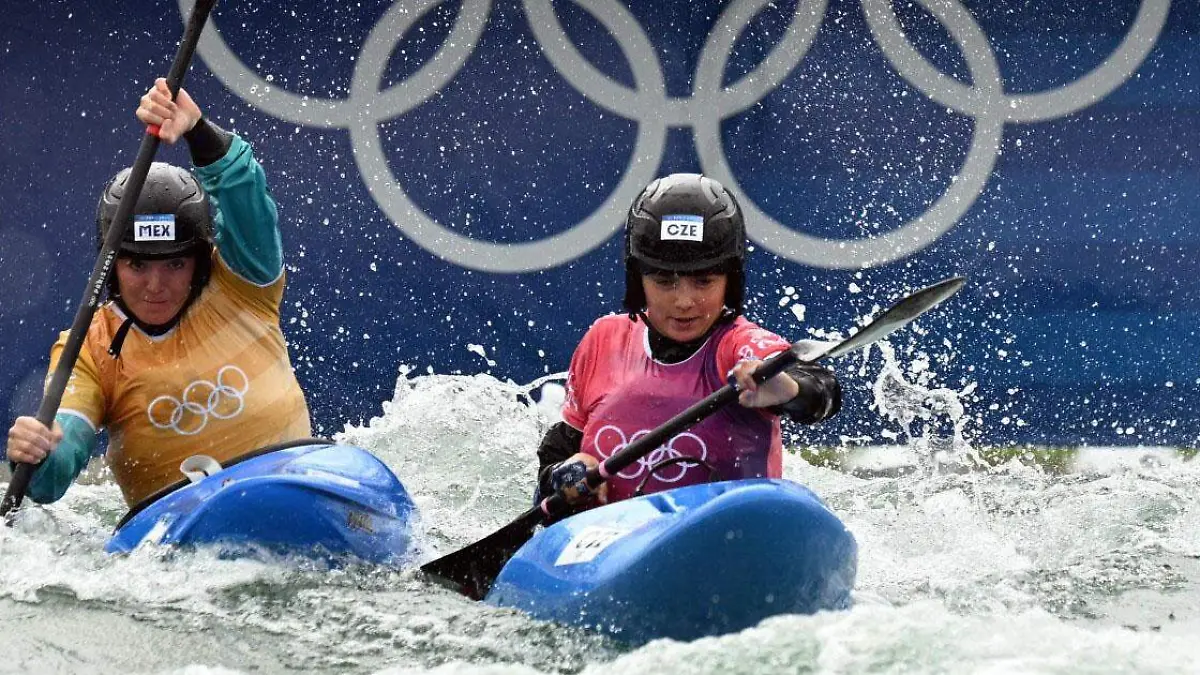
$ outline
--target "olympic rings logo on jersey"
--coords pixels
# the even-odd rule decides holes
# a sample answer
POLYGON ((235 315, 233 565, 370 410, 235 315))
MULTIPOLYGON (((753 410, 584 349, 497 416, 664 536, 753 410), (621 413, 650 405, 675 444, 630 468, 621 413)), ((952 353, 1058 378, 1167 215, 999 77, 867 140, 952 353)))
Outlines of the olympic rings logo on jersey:
POLYGON ((226 365, 219 370, 215 382, 202 379, 190 383, 179 398, 164 394, 152 400, 146 410, 151 425, 164 430, 172 430, 181 435, 188 436, 200 433, 206 426, 210 418, 230 419, 240 414, 245 408, 245 396, 250 388, 249 380, 244 371, 233 365, 226 365))
MULTIPOLYGON (((917 50, 905 34, 889 0, 862 0, 862 9, 872 37, 898 75, 933 101, 974 121, 971 142, 964 162, 942 195, 908 222, 883 234, 862 239, 828 239, 791 230, 760 209, 737 182, 724 152, 720 130, 722 122, 751 108, 779 86, 804 58, 823 22, 829 0, 798 0, 785 35, 758 65, 732 84, 722 83, 735 44, 760 11, 775 7, 770 0, 733 0, 724 6, 701 49, 690 97, 669 97, 661 62, 648 35, 629 9, 617 0, 594 0, 580 4, 617 42, 636 82, 632 88, 611 79, 588 62, 560 24, 551 0, 522 0, 523 10, 546 58, 571 86, 604 110, 639 123, 633 156, 612 192, 594 212, 565 231, 528 243, 496 243, 469 238, 435 221, 409 197, 385 158, 379 127, 433 98, 459 72, 481 38, 491 12, 491 0, 462 0, 453 27, 438 52, 403 82, 383 90, 389 58, 406 33, 443 0, 395 1, 370 31, 358 56, 347 98, 299 95, 273 85, 244 64, 224 41, 212 19, 197 48, 208 66, 224 85, 247 102, 280 119, 317 128, 348 130, 358 170, 374 198, 396 227, 417 244, 451 263, 485 272, 516 273, 554 267, 576 259, 609 239, 621 225, 621 215, 658 169, 665 153, 668 128, 692 128, 702 170, 728 186, 743 206, 750 238, 781 257, 813 267, 856 269, 880 265, 920 251, 954 226, 982 193, 996 163, 1005 125, 1054 119, 1079 111, 1106 97, 1135 73, 1160 37, 1170 6, 1169 0, 1143 0, 1122 41, 1100 65, 1068 85, 1036 92, 1008 94, 995 53, 984 31, 961 0, 919 0, 920 5, 941 24, 958 47, 969 72, 969 84, 942 73, 917 50)), ((182 15, 187 16, 193 0, 178 0, 182 15)))
MULTIPOLYGON (((701 438, 689 432, 683 432, 671 438, 665 443, 639 459, 635 463, 615 475, 628 479, 637 479, 657 463, 670 459, 686 457, 702 460, 707 460, 707 446, 701 438)), ((630 444, 650 433, 647 429, 637 431, 627 440, 624 431, 614 425, 605 425, 598 430, 594 439, 594 448, 602 460, 607 459, 630 444)), ((674 483, 680 481, 691 467, 697 464, 679 463, 654 473, 655 478, 662 483, 674 483)))

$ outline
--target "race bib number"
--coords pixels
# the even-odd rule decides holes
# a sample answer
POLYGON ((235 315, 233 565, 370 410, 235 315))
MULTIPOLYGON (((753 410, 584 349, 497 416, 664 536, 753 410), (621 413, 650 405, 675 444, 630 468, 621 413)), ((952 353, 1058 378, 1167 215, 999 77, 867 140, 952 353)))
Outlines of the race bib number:
POLYGON ((628 530, 622 530, 606 527, 593 526, 584 528, 577 533, 567 544, 560 553, 554 565, 561 566, 586 562, 593 560, 604 550, 616 541, 628 534, 628 530))

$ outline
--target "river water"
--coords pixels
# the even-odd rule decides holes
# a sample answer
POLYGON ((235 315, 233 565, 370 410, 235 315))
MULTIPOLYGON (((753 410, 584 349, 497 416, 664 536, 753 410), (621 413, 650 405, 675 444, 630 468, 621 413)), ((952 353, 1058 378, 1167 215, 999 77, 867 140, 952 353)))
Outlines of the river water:
MULTIPOLYGON (((1163 450, 1091 448, 1078 453, 1066 471, 1049 472, 1016 459, 992 468, 962 469, 974 452, 959 435, 933 440, 915 432, 894 447, 856 456, 856 472, 812 466, 797 453, 787 456, 785 475, 821 493, 856 535, 861 549, 855 607, 847 611, 809 616, 779 616, 738 634, 684 643, 657 641, 634 650, 583 631, 538 622, 512 611, 474 603, 427 582, 411 569, 330 568, 299 561, 220 560, 203 552, 144 549, 124 558, 103 554, 105 540, 124 509, 119 492, 100 470, 48 508, 28 508, 14 528, 0 528, 0 629, 5 637, 0 672, 177 673, 275 673, 279 672, 493 674, 574 673, 811 673, 909 672, 984 673, 1197 672, 1200 663, 1200 531, 1200 465, 1163 450)), ((422 509, 420 557, 429 558, 485 536, 528 507, 535 446, 549 420, 523 388, 485 376, 402 376, 382 415, 361 426, 347 426, 337 439, 373 450, 400 475, 422 509)), ((923 412, 904 403, 915 389, 884 369, 876 384, 876 410, 911 431, 923 412)), ((925 404, 955 419, 962 413, 952 392, 917 390, 925 404)))

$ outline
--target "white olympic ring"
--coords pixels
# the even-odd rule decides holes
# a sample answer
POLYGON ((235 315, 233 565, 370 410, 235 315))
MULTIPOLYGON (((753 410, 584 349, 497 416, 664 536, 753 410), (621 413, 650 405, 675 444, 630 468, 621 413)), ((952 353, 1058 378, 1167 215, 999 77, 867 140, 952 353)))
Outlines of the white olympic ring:
MULTIPOLYGON (((682 432, 637 460, 635 464, 616 474, 622 478, 635 479, 641 476, 658 463, 668 459, 687 457, 703 461, 707 459, 707 447, 703 440, 691 432, 682 432), (686 455, 675 447, 676 442, 682 439, 694 441, 699 450, 699 457, 694 454, 686 455)), ((598 430, 594 438, 594 447, 601 460, 607 459, 627 446, 650 433, 648 429, 639 430, 627 439, 623 431, 618 427, 611 425, 605 425, 598 430), (614 431, 619 441, 602 447, 602 438, 609 433, 614 431)), ((674 483, 683 479, 689 469, 698 464, 682 462, 663 471, 655 472, 655 479, 663 483, 674 483), (677 475, 669 472, 679 471, 677 475)))
POLYGON ((219 419, 230 419, 240 414, 245 408, 245 395, 250 389, 249 379, 243 370, 233 365, 226 365, 218 371, 215 385, 212 381, 201 379, 190 383, 184 390, 180 398, 168 395, 161 395, 152 400, 146 409, 149 420, 154 427, 165 430, 172 430, 181 435, 188 436, 197 434, 205 428, 210 416, 219 419), (225 378, 229 372, 241 379, 241 385, 236 387, 226 383, 225 378), (196 402, 194 394, 202 388, 207 388, 207 394, 202 396, 203 404, 196 402), (164 415, 164 404, 170 412, 164 415), (229 401, 237 404, 229 409, 229 401))
MULTIPOLYGON (((438 223, 411 200, 391 170, 382 148, 379 125, 425 103, 459 72, 481 37, 491 10, 491 0, 464 0, 448 37, 435 56, 404 81, 382 91, 384 73, 392 50, 419 19, 444 0, 394 2, 368 35, 356 64, 348 98, 302 96, 277 88, 243 64, 223 40, 215 25, 202 35, 198 49, 216 78, 245 101, 280 119, 312 127, 348 129, 358 169, 375 199, 397 228, 423 248, 454 264, 486 272, 515 273, 550 268, 572 261, 605 242, 621 225, 621 215, 661 165, 668 127, 692 127, 702 170, 731 188, 745 211, 749 238, 783 258, 814 267, 852 269, 880 265, 918 252, 953 227, 982 193, 996 162, 1005 125, 1047 120, 1071 114, 1104 98, 1133 75, 1156 43, 1166 21, 1171 0, 1143 0, 1126 36, 1104 62, 1073 83, 1038 93, 1006 94, 996 56, 979 24, 959 0, 919 0, 920 5, 943 25, 966 60, 972 85, 941 73, 909 42, 888 0, 861 0, 871 35, 898 74, 930 99, 974 120, 974 133, 964 163, 946 191, 920 215, 884 234, 862 239, 835 240, 803 234, 786 227, 760 209, 737 182, 725 155, 720 132, 721 122, 753 106, 781 84, 806 55, 824 19, 828 0, 800 0, 784 37, 758 66, 728 87, 721 84, 735 43, 759 12, 773 6, 770 0, 733 0, 724 8, 702 49, 690 97, 668 97, 663 71, 649 37, 628 9, 615 0, 575 1, 613 35, 632 70, 635 87, 626 87, 598 70, 577 50, 559 21, 550 0, 521 0, 533 32, 548 60, 573 87, 599 107, 638 123, 637 140, 627 169, 607 199, 582 221, 560 233, 529 243, 500 243, 474 240, 438 223)), ((182 15, 188 16, 193 0, 178 0, 182 15)))

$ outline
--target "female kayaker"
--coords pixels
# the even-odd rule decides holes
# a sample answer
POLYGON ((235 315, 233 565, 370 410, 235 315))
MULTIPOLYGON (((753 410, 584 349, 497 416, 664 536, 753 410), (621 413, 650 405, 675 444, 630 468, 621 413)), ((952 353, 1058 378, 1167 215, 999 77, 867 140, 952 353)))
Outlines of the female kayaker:
MULTIPOLYGON (((151 166, 130 224, 112 222, 130 171, 119 172, 105 187, 98 206, 97 223, 100 242, 110 227, 127 227, 108 286, 108 301, 95 313, 51 431, 32 417, 19 417, 9 431, 6 452, 10 462, 40 463, 26 494, 42 504, 59 499, 92 457, 101 428, 109 431, 108 464, 130 506, 181 478, 180 461, 200 453, 225 463, 261 446, 311 436, 308 406, 293 372, 279 320, 285 278, 276 205, 267 188, 263 171, 246 141, 211 122, 183 89, 172 102, 165 79, 159 79, 141 99, 135 116, 143 123, 160 127, 159 136, 165 143, 186 139, 196 173, 160 162, 151 166)), ((51 373, 68 338, 65 331, 51 350, 51 373)))
POLYGON ((569 369, 562 421, 548 431, 539 448, 538 496, 549 495, 562 486, 578 483, 589 469, 735 378, 742 390, 738 406, 728 406, 612 477, 595 495, 585 495, 574 501, 617 501, 633 495, 642 482, 646 493, 705 481, 782 476, 782 447, 779 414, 808 425, 828 418, 840 409, 842 391, 834 374, 821 366, 798 364, 757 387, 751 377, 766 356, 790 347, 785 339, 743 318, 745 235, 743 215, 733 195, 715 180, 696 174, 673 174, 650 183, 632 204, 626 222, 624 314, 604 316, 591 326, 574 353, 569 369), (652 468, 664 461, 684 457, 699 459, 706 463, 682 462, 652 468))

